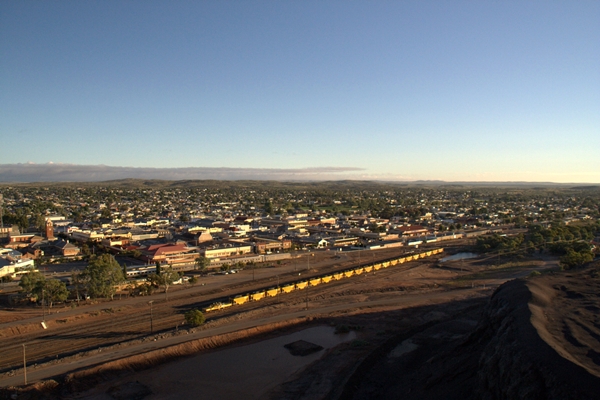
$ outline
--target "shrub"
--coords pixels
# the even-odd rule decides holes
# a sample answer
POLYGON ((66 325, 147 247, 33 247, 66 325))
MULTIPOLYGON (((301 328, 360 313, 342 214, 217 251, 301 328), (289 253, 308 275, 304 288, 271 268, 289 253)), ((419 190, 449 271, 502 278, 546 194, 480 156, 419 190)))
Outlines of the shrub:
POLYGON ((202 312, 196 309, 194 309, 189 311, 184 314, 186 322, 189 325, 195 327, 202 325, 205 321, 205 318, 202 312))
POLYGON ((566 254, 560 258, 560 264, 561 268, 567 270, 579 267, 593 260, 593 256, 591 251, 578 252, 572 249, 568 249, 566 254))
POLYGON ((542 274, 538 271, 533 271, 529 274, 529 278, 530 277, 540 276, 542 274))

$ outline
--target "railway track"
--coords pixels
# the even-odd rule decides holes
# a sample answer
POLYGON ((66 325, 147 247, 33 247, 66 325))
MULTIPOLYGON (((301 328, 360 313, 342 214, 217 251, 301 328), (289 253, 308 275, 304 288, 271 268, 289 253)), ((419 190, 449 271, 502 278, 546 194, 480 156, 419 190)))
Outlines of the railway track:
MULTIPOLYGON (((80 321, 75 318, 62 326, 59 322, 51 331, 26 333, 9 337, 0 338, 2 353, 0 360, 0 373, 21 367, 23 360, 23 345, 26 345, 28 365, 42 363, 89 351, 96 351, 100 348, 128 342, 147 339, 150 334, 150 309, 145 300, 132 306, 119 307, 118 303, 80 321)), ((224 321, 239 313, 247 313, 267 306, 294 306, 317 297, 321 299, 344 296, 343 292, 355 290, 363 283, 372 284, 371 279, 392 279, 421 264, 419 259, 402 265, 369 272, 355 279, 347 279, 335 280, 292 293, 263 299, 209 314, 208 318, 216 322, 224 321)), ((171 296, 170 302, 155 300, 152 309, 152 321, 154 333, 173 330, 183 321, 182 310, 208 305, 220 299, 231 298, 240 293, 239 284, 224 291, 214 290, 209 294, 204 293, 192 297, 184 292, 171 296)), ((325 273, 312 274, 303 278, 311 279, 347 269, 354 261, 350 261, 340 265, 322 269, 325 273)), ((275 280, 271 278, 256 282, 254 291, 259 291, 268 286, 275 280)), ((290 274, 289 278, 297 280, 297 275, 290 274)), ((287 279, 280 284, 289 284, 291 280, 287 279)))

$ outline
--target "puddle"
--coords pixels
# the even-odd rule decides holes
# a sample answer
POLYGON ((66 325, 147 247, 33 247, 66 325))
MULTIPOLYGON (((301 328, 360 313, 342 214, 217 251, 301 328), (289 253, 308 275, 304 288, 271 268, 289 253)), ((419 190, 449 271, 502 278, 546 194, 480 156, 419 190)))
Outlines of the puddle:
POLYGON ((388 358, 398 358, 412 351, 416 350, 419 346, 413 343, 411 339, 407 339, 397 346, 388 354, 388 358))
POLYGON ((326 350, 356 338, 356 333, 334 334, 335 328, 326 326, 310 328, 283 336, 247 345, 215 351, 165 365, 141 377, 139 381, 150 387, 154 394, 147 399, 177 399, 186 398, 209 399, 248 399, 259 398, 300 370, 322 356, 326 350), (306 341, 323 347, 324 349, 302 357, 294 356, 283 345, 300 340, 306 341))
POLYGON ((440 262, 452 261, 475 258, 479 256, 478 254, 469 252, 462 252, 449 256, 445 257, 440 260, 440 262))

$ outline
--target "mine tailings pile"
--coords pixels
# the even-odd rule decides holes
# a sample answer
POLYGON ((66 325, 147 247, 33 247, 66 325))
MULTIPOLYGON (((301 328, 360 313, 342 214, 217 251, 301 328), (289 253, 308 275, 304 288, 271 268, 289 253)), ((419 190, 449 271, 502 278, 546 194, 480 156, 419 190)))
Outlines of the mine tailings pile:
POLYGON ((478 397, 484 399, 600 399, 600 326, 598 319, 600 288, 599 278, 590 280, 585 277, 586 272, 581 272, 575 276, 562 273, 528 280, 515 280, 502 285, 492 297, 470 342, 481 349, 478 372, 479 388, 478 397), (584 291, 570 290, 568 285, 580 287, 584 291), (569 326, 580 327, 572 331, 569 326))

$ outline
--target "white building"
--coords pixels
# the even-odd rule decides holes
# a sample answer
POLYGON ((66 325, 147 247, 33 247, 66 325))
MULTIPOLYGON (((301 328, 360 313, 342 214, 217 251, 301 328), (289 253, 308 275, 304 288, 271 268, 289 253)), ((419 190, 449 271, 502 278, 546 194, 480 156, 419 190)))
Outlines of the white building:
POLYGON ((33 260, 29 259, 21 259, 22 254, 16 250, 8 249, 0 249, 0 277, 10 275, 8 276, 12 276, 22 270, 32 270, 35 268, 33 260))

